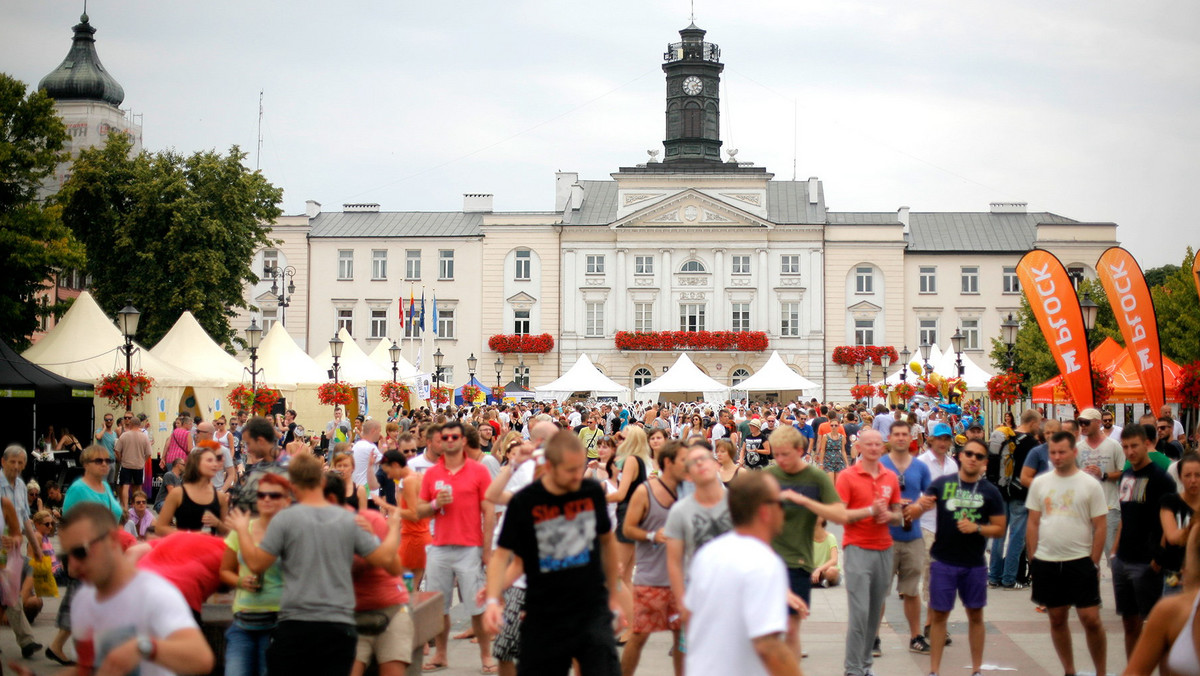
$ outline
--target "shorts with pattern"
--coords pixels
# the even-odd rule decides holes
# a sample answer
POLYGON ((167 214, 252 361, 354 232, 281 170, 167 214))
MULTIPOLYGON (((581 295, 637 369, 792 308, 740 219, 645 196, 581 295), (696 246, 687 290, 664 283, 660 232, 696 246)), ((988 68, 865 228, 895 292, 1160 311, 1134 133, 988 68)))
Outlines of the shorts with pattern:
POLYGON ((670 587, 646 586, 634 585, 634 620, 632 629, 634 633, 647 634, 655 632, 680 629, 680 611, 670 587))
POLYGON ((388 627, 381 633, 377 635, 357 634, 356 661, 370 666, 372 655, 379 664, 391 662, 411 663, 415 628, 407 604, 398 604, 378 610, 389 617, 388 627))
POLYGON ((516 662, 519 657, 520 640, 525 600, 525 588, 511 587, 504 592, 504 607, 501 632, 494 639, 492 650, 493 657, 499 661, 508 662, 516 662))

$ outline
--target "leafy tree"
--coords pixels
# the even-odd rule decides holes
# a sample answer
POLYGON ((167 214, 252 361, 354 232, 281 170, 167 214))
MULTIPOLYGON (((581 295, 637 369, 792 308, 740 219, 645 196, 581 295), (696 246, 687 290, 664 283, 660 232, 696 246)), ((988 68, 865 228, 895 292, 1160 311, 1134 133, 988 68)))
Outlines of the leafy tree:
MULTIPOLYGON (((1026 375, 1026 385, 1031 387, 1059 375, 1058 367, 1026 298, 1022 298, 1021 308, 1016 319, 1021 324, 1014 347, 1014 371, 1026 375)), ((1110 304, 1099 280, 1085 280, 1080 283, 1078 294, 1081 300, 1086 292, 1099 307, 1095 327, 1089 334, 1089 350, 1096 348, 1107 336, 1122 341, 1110 304)), ((990 355, 995 371, 1004 371, 1007 367, 1007 346, 997 338, 993 338, 990 355)))
POLYGON ((37 196, 43 182, 67 156, 63 151, 67 135, 64 125, 53 109, 53 100, 38 90, 26 96, 26 84, 0 72, 0 258, 4 265, 0 280, 0 339, 17 350, 28 346, 29 336, 37 327, 39 314, 61 310, 53 305, 40 307, 33 298, 60 269, 82 267, 85 260, 83 247, 62 223, 59 209, 45 206, 37 196))
POLYGON ((1192 248, 1188 247, 1181 265, 1167 276, 1162 284, 1151 289, 1158 322, 1161 348, 1164 354, 1179 363, 1189 363, 1200 358, 1200 305, 1198 301, 1196 284, 1191 273, 1194 255, 1192 248))
POLYGON ((1144 271, 1144 276, 1147 283, 1148 287, 1152 288, 1163 285, 1168 277, 1179 271, 1180 267, 1172 264, 1162 266, 1148 269, 1144 271))
POLYGON ((235 145, 225 156, 211 150, 184 156, 172 151, 131 153, 132 145, 126 136, 113 133, 103 147, 84 150, 75 163, 72 175, 59 194, 64 221, 88 247, 88 266, 96 299, 109 315, 115 314, 129 299, 142 312, 138 339, 151 346, 168 331, 183 311, 190 311, 215 341, 232 347, 234 335, 229 323, 235 308, 247 306, 242 296, 243 285, 259 281, 250 266, 255 249, 271 244, 268 226, 280 215, 281 190, 241 164, 246 155, 235 145))

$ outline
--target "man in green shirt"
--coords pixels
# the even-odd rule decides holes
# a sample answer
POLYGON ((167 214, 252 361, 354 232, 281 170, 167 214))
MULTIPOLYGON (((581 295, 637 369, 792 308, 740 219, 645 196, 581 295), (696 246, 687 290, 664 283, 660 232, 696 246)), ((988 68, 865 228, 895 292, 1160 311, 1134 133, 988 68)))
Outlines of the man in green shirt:
MULTIPOLYGON (((801 450, 806 442, 799 431, 789 426, 781 426, 770 436, 775 463, 765 470, 776 478, 780 485, 785 517, 783 532, 773 540, 772 546, 787 565, 790 591, 808 605, 812 581, 811 576, 815 566, 813 538, 817 518, 821 517, 831 522, 843 524, 847 521, 847 512, 832 483, 823 470, 803 460, 801 450)), ((787 643, 800 660, 802 653, 800 642, 800 613, 789 611, 787 643)))

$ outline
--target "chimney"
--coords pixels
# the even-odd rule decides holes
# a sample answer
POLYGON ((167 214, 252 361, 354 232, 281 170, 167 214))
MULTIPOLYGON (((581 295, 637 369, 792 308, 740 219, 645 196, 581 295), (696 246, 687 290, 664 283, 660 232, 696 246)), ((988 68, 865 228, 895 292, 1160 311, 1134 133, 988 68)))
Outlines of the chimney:
POLYGON ((305 204, 306 204, 305 212, 307 217, 311 219, 319 215, 321 208, 321 204, 314 200, 306 200, 305 204))
POLYGON ((463 212, 468 213, 489 213, 493 211, 493 194, 480 194, 464 194, 463 212))
POLYGON ((579 175, 578 172, 569 172, 557 171, 556 175, 555 190, 556 194, 555 203, 555 211, 561 212, 565 209, 570 196, 571 186, 578 182, 579 175))
POLYGON ((570 196, 567 209, 574 210, 580 209, 582 207, 584 200, 584 187, 577 182, 570 186, 570 196))
POLYGON ((343 212, 374 213, 378 213, 380 210, 380 205, 377 203, 343 203, 343 212))
POLYGON ((905 235, 910 234, 910 221, 909 217, 910 213, 910 207, 906 206, 900 206, 897 211, 897 219, 903 226, 903 231, 905 235))
POLYGON ((1022 214, 1027 213, 1027 202, 992 202, 990 205, 990 213, 995 214, 1022 214))
POLYGON ((819 178, 814 176, 809 178, 807 188, 809 204, 819 204, 819 178))

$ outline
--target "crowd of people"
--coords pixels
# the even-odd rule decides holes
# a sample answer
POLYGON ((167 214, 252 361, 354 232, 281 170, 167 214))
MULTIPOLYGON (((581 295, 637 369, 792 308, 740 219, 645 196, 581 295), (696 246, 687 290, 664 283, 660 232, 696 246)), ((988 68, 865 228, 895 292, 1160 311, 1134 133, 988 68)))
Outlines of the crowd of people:
POLYGON ((305 673, 402 674, 414 658, 410 595, 415 589, 442 593, 442 625, 423 657, 425 672, 448 667, 451 609, 457 598, 468 611, 482 673, 633 675, 651 634, 668 631, 675 674, 800 674, 806 655, 801 635, 814 589, 844 587, 848 611, 843 674, 867 676, 882 653, 879 628, 888 596, 899 594, 911 652, 929 656, 929 673, 938 674, 948 645, 947 618, 960 602, 968 620, 966 639, 974 674, 982 670, 988 593, 1030 587, 1032 599, 1045 613, 1064 673, 1075 674, 1068 612, 1075 607, 1096 673, 1107 673, 1107 638, 1100 619, 1100 570, 1109 567, 1131 675, 1150 672, 1163 659, 1178 673, 1200 673, 1192 627, 1200 595, 1200 535, 1189 526, 1200 504, 1200 459, 1167 409, 1121 429, 1109 410, 1086 409, 1061 422, 1031 408, 989 427, 977 411, 937 406, 840 406, 809 403, 525 404, 389 411, 386 419, 348 418, 339 407, 319 435, 297 424, 294 410, 269 418, 240 414, 201 422, 182 414, 155 458, 144 421, 127 412, 119 424, 111 414, 78 456, 84 474, 67 487, 24 485, 25 449, 4 450, 0 500, 6 515, 3 548, 15 583, 0 581, 7 619, 26 658, 43 649, 29 631, 46 577, 63 589, 54 639, 43 653, 54 662, 107 673, 205 673, 216 659, 200 629, 200 607, 215 591, 233 590, 231 621, 222 656, 227 674, 305 673), (147 481, 146 462, 158 462, 162 483, 147 481))

